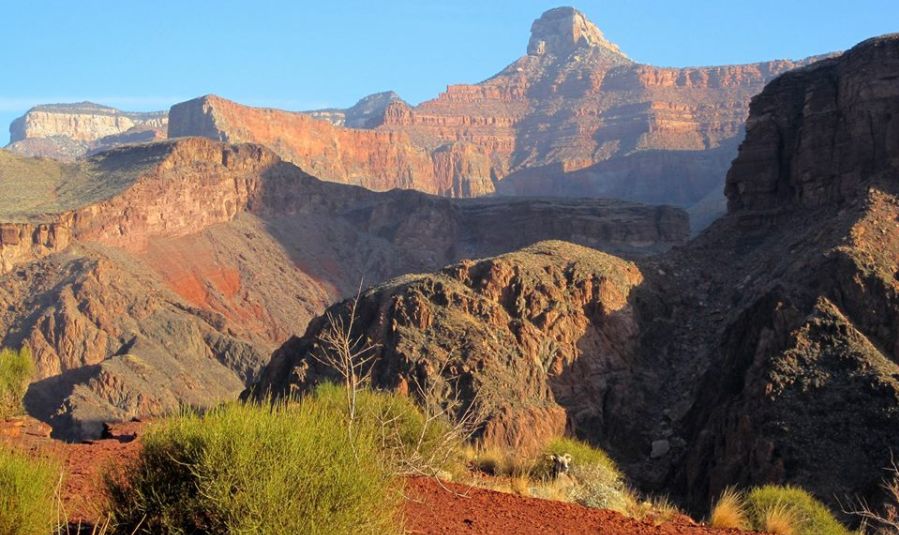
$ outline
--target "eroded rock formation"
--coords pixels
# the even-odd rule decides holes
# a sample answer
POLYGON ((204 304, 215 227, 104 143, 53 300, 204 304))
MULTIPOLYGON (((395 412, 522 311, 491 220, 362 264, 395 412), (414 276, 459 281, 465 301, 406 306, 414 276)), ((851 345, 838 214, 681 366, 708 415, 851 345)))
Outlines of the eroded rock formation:
POLYGON ((67 161, 123 144, 150 141, 164 138, 167 124, 167 112, 142 113, 125 112, 109 107, 87 102, 70 104, 56 104, 36 106, 10 124, 10 143, 7 149, 21 155, 47 157, 67 161))
POLYGON ((184 402, 201 405, 236 396, 274 349, 332 301, 353 291, 361 281, 376 282, 405 273, 432 270, 464 257, 498 254, 542 239, 561 238, 638 257, 685 241, 688 231, 686 215, 677 209, 598 200, 487 199, 451 200, 409 190, 383 193, 316 180, 259 145, 228 145, 199 137, 113 149, 74 164, 0 154, 0 205, 0 346, 30 345, 37 362, 39 381, 30 389, 28 409, 54 424, 56 431, 70 437, 95 434, 102 420, 158 413, 184 402))
MULTIPOLYGON (((459 410, 481 412, 488 418, 482 433, 490 445, 515 447, 523 452, 535 450, 565 430, 566 415, 560 404, 570 410, 578 424, 601 425, 610 407, 596 406, 595 397, 621 397, 617 376, 629 373, 638 330, 627 298, 632 288, 643 280, 634 264, 597 251, 562 242, 543 242, 520 251, 481 261, 466 261, 431 275, 407 276, 364 292, 357 303, 355 323, 363 327, 352 334, 377 342, 372 379, 377 388, 398 388, 414 394, 420 387, 448 398, 456 391, 465 403, 459 410)), ((303 338, 293 338, 276 352, 253 393, 260 399, 303 392, 323 381, 337 380, 333 371, 319 361, 321 330, 332 327, 325 317, 312 322, 303 338)), ((339 317, 348 326, 354 299, 332 308, 332 317, 339 317)))

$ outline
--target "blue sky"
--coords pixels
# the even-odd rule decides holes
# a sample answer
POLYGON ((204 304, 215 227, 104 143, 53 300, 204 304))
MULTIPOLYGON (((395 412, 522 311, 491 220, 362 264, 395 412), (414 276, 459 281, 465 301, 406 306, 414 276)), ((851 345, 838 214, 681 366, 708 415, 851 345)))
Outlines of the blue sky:
MULTIPOLYGON (((70 0, 5 1, 0 29, 6 49, 0 58, 0 146, 8 141, 7 123, 36 103, 90 100, 134 111, 164 109, 176 102, 211 92, 249 104, 295 109, 350 105, 366 94, 391 88, 413 104, 434 97, 450 83, 477 82, 490 76, 525 52, 531 22, 545 10, 562 4, 557 1, 525 0, 268 1, 70 0)), ((870 36, 899 31, 899 0, 757 0, 753 1, 583 0, 575 4, 632 58, 640 62, 669 66, 732 64, 780 58, 799 58, 849 47, 870 36)))

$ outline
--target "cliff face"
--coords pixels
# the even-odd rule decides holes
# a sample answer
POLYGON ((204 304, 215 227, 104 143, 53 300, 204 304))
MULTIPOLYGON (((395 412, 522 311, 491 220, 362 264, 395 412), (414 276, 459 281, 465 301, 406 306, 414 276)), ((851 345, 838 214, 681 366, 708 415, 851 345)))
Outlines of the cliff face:
MULTIPOLYGON (((686 246, 632 264, 569 246, 543 244, 498 258, 452 266, 432 275, 400 278, 363 293, 356 333, 380 347, 372 366, 377 384, 402 390, 414 380, 472 401, 482 393, 491 402, 484 440, 520 444, 522 428, 537 442, 559 430, 564 410, 567 429, 604 447, 645 490, 667 492, 699 513, 727 486, 745 487, 773 482, 799 484, 839 510, 838 497, 860 495, 876 505, 884 499, 879 486, 899 434, 899 160, 895 144, 899 116, 899 35, 867 40, 843 55, 776 78, 753 102, 747 137, 727 178, 729 213, 686 246), (434 370, 443 369, 464 379, 455 383, 434 370)), ((333 373, 308 356, 319 334, 329 327, 326 315, 311 322, 304 337, 293 339, 279 349, 250 394, 258 396, 303 390, 333 373)), ((348 302, 333 306, 331 318, 347 314, 348 302)))
POLYGON ((492 194, 615 197, 638 202, 662 202, 689 208, 704 200, 702 223, 724 210, 723 177, 741 139, 749 101, 773 76, 809 62, 775 61, 748 65, 676 69, 636 64, 611 42, 583 14, 569 7, 549 10, 534 22, 526 55, 480 84, 451 85, 436 98, 413 107, 389 94, 373 95, 348 110, 325 110, 309 113, 330 123, 326 125, 292 113, 248 108, 212 96, 173 107, 170 136, 193 135, 266 144, 287 160, 326 180, 363 185, 372 189, 411 188, 447 196, 470 197, 492 194), (332 125, 366 128, 373 132, 347 131, 332 125), (359 114, 359 121, 350 122, 350 112, 359 114))
POLYGON ((747 137, 740 149, 740 155, 728 174, 726 192, 731 210, 787 209, 796 206, 812 207, 844 202, 864 191, 862 184, 881 174, 895 173, 899 156, 899 123, 894 119, 899 91, 893 73, 899 69, 899 59, 889 39, 876 39, 848 52, 839 58, 821 62, 779 78, 752 102, 750 119, 747 124, 747 137))
POLYGON ((405 133, 342 128, 302 113, 247 107, 212 95, 175 105, 170 112, 169 137, 202 136, 234 143, 248 142, 261 144, 271 148, 286 160, 296 164, 311 174, 333 182, 358 185, 377 191, 400 188, 450 196, 457 191, 482 191, 490 181, 490 168, 480 160, 489 161, 478 147, 473 146, 457 149, 449 146, 433 156, 430 151, 413 143, 405 133), (452 156, 447 157, 446 152, 468 154, 472 158, 463 164, 454 164, 452 156))
POLYGON ((31 109, 23 116, 15 120, 10 126, 10 143, 7 149, 24 156, 42 156, 67 161, 81 157, 91 152, 97 152, 125 143, 163 139, 167 123, 166 112, 144 113, 130 113, 87 102, 73 104, 42 105, 31 109))
POLYGON ((93 435, 103 419, 159 414, 186 401, 200 406, 234 396, 251 380, 272 350, 332 301, 356 289, 360 281, 376 282, 405 273, 432 270, 466 256, 497 254, 547 238, 561 238, 638 256, 680 244, 688 234, 686 215, 675 209, 596 200, 549 201, 538 199, 454 201, 414 191, 373 192, 364 188, 318 181, 259 145, 230 145, 197 137, 114 149, 72 165, 0 154, 0 346, 31 346, 39 373, 27 400, 29 411, 51 422, 59 434, 72 437, 93 435))

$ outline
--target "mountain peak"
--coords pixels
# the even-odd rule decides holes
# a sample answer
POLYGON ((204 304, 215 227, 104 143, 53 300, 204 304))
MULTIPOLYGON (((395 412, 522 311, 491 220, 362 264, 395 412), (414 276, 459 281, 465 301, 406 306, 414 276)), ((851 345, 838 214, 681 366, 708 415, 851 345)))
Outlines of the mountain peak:
POLYGON ((572 7, 558 7, 544 12, 532 25, 527 51, 529 55, 541 56, 547 54, 562 56, 569 54, 579 48, 601 47, 615 54, 627 58, 617 45, 607 40, 602 33, 583 13, 572 7))

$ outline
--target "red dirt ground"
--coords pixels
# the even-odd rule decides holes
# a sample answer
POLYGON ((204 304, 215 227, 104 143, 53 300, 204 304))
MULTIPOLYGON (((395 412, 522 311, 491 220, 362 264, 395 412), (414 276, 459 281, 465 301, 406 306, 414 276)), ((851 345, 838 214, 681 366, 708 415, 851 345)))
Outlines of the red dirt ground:
POLYGON ((737 530, 717 530, 689 524, 667 523, 658 526, 626 517, 613 511, 588 508, 573 504, 525 497, 437 481, 425 478, 410 478, 407 482, 406 491, 407 499, 405 511, 407 533, 418 535, 457 534, 500 535, 594 534, 613 535, 710 535, 748 534, 737 530))
MULTIPOLYGON (((524 497, 424 478, 408 478, 405 491, 407 498, 404 512, 407 533, 412 535, 465 534, 490 535, 543 535, 554 534, 577 535, 749 535, 736 530, 716 530, 684 522, 672 522, 658 525, 629 518, 611 511, 588 508, 573 504, 524 497)), ((0 421, 0 442, 6 442, 37 455, 48 454, 56 457, 64 464, 63 507, 71 524, 92 524, 100 520, 102 497, 102 474, 106 467, 123 463, 136 456, 140 447, 139 435, 143 424, 137 421, 109 427, 108 438, 81 444, 64 443, 47 437, 49 430, 42 424, 30 421, 13 425, 0 421)))

